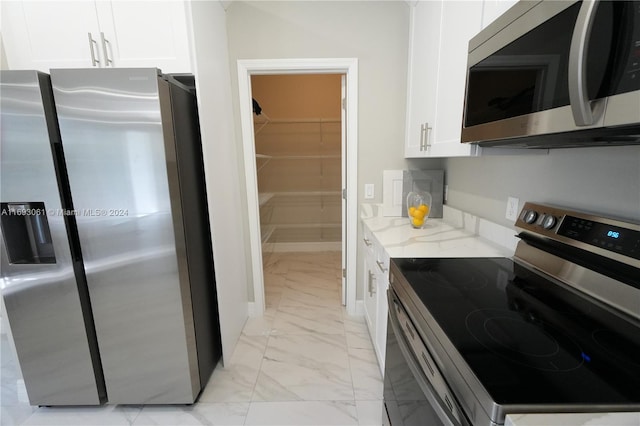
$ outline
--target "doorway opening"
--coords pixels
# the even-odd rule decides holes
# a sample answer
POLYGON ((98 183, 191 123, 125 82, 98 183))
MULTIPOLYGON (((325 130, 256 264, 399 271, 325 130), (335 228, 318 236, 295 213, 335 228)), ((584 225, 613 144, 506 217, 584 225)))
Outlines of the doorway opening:
MULTIPOLYGON (((268 245, 264 247, 272 250, 292 248, 320 249, 336 243, 335 232, 339 228, 341 249, 342 301, 350 315, 357 315, 355 296, 356 267, 357 187, 357 59, 283 59, 279 60, 238 60, 238 78, 249 225, 249 236, 252 260, 254 302, 249 305, 250 315, 261 316, 265 308, 263 265, 263 238, 268 245), (263 117, 253 114, 252 81, 253 76, 290 75, 299 75, 304 74, 331 74, 341 76, 340 120, 341 144, 340 151, 341 185, 336 192, 334 186, 328 186, 326 192, 321 185, 312 200, 301 195, 279 194, 283 198, 277 220, 271 228, 267 222, 268 208, 263 215, 264 233, 261 227, 260 218, 261 214, 260 201, 275 199, 277 190, 270 196, 268 191, 261 195, 257 175, 270 163, 286 161, 303 163, 312 160, 316 162, 314 167, 335 167, 335 162, 331 166, 328 157, 337 154, 326 152, 326 158, 301 158, 309 155, 288 155, 300 159, 284 158, 256 151, 255 135, 265 131, 268 126, 285 127, 295 128, 298 134, 301 127, 314 125, 321 131, 331 133, 331 125, 336 125, 334 117, 312 117, 317 123, 288 123, 296 118, 274 116, 264 107, 263 117), (336 204, 334 195, 339 197, 341 208, 340 227, 335 226, 338 222, 329 220, 317 222, 303 223, 293 214, 293 210, 310 212, 317 203, 336 204), (298 202, 295 197, 306 198, 308 206, 286 209, 287 197, 289 203, 298 202), (318 235, 320 229, 323 237, 318 241, 299 241, 303 233, 318 235)), ((315 153, 315 157, 323 157, 323 153, 315 153)), ((309 214, 318 216, 317 211, 309 214)), ((329 185, 328 177, 324 183, 329 185)))
POLYGON ((263 250, 263 263, 268 261, 267 256, 273 252, 340 251, 342 235, 341 194, 342 184, 341 173, 342 167, 341 74, 286 74, 282 75, 252 75, 252 98, 254 102, 254 134, 260 214, 261 238, 263 250))
POLYGON ((343 144, 342 97, 343 74, 274 74, 251 76, 251 82, 259 207, 263 262, 263 280, 265 288, 265 307, 277 309, 284 289, 293 283, 293 274, 316 273, 316 281, 304 275, 298 275, 307 283, 298 289, 306 292, 321 291, 327 302, 345 304, 340 291, 341 287, 342 213, 342 148, 343 144), (320 270, 312 264, 314 260, 321 266, 320 270), (290 268, 294 271, 290 275, 285 271, 290 268), (301 257, 302 251, 308 255, 301 257))

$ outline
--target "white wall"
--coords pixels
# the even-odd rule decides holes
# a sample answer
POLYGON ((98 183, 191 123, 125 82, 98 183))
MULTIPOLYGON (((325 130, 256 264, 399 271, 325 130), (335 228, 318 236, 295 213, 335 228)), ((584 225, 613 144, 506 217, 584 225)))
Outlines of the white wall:
POLYGON ((250 265, 245 256, 243 226, 239 212, 242 208, 239 182, 238 153, 235 147, 234 115, 231 106, 231 89, 225 17, 224 9, 218 1, 193 1, 191 5, 191 17, 192 22, 195 71, 208 199, 214 256, 223 351, 223 360, 229 360, 248 315, 247 283, 249 272, 243 265, 250 265))
POLYGON ((550 151, 549 155, 500 156, 462 159, 452 158, 446 160, 446 182, 449 187, 448 204, 507 226, 514 224, 505 218, 506 202, 508 195, 520 198, 520 208, 525 201, 535 201, 627 219, 640 221, 640 146, 559 149, 550 151))
MULTIPOLYGON (((382 169, 406 169, 403 153, 405 115, 409 17, 409 6, 403 1, 314 2, 300 1, 269 2, 263 1, 250 2, 233 1, 227 9, 227 20, 234 106, 236 114, 236 145, 241 149, 236 63, 238 59, 327 58, 359 58, 359 136, 358 171, 359 205, 362 200, 363 183, 375 183, 377 203, 382 201, 382 169)), ((357 298, 362 300, 362 289, 358 289, 357 298)), ((362 256, 359 252, 357 264, 361 264, 362 256)), ((252 298, 252 282, 248 292, 252 298)), ((242 220, 247 221, 246 212, 242 220)))

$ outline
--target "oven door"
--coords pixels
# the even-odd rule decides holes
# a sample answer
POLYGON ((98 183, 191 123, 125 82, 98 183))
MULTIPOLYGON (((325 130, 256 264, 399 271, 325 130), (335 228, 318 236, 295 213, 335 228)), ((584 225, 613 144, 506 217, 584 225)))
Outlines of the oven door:
POLYGON ((388 292, 389 313, 388 318, 384 383, 384 405, 386 413, 385 425, 400 426, 445 425, 450 426, 465 426, 469 423, 457 404, 437 367, 395 292, 390 288, 388 292))

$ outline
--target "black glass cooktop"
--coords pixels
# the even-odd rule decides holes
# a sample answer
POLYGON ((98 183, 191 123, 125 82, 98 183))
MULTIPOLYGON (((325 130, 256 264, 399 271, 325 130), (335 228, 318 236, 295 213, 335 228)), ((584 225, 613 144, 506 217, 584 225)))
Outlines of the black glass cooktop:
POLYGON ((465 360, 495 402, 502 404, 618 404, 640 403, 640 328, 631 321, 536 274, 509 259, 499 258, 447 258, 443 259, 396 259, 392 260, 448 338, 465 360))

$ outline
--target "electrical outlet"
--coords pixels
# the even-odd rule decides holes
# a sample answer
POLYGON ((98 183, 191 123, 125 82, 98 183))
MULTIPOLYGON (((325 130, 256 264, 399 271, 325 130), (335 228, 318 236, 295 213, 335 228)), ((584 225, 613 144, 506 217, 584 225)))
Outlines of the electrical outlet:
POLYGON ((516 221, 518 216, 519 208, 518 209, 519 204, 519 200, 518 198, 509 196, 507 200, 506 215, 506 219, 513 221, 516 221))
POLYGON ((374 199, 375 194, 374 187, 375 189, 374 184, 365 184, 364 187, 364 199, 374 199))

